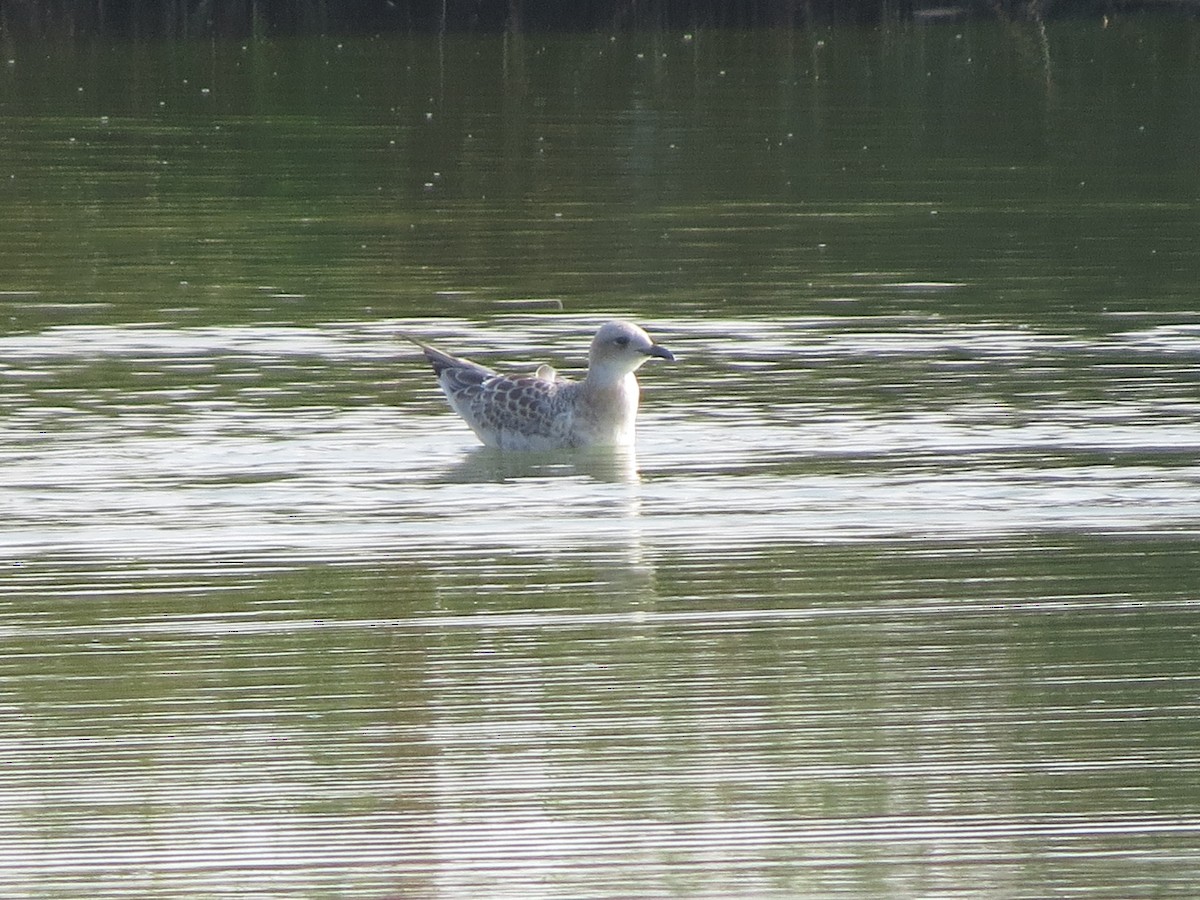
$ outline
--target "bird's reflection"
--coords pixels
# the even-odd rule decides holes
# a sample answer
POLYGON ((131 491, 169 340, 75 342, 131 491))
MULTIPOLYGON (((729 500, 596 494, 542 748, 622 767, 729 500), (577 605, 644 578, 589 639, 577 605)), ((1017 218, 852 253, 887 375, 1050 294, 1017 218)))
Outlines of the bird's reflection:
MULTIPOLYGON (((459 462, 436 477, 440 484, 508 485, 525 495, 519 484, 529 484, 527 500, 537 496, 537 544, 543 548, 552 545, 586 548, 589 558, 597 554, 610 560, 592 575, 593 586, 608 585, 636 607, 657 597, 654 563, 648 559, 643 539, 641 481, 633 448, 596 447, 572 450, 512 453, 485 447, 472 448, 459 462), (558 482, 558 500, 551 499, 557 490, 549 482, 558 482)), ((505 503, 515 511, 522 508, 506 490, 505 503)), ((489 496, 487 488, 480 489, 479 496, 489 496)))
POLYGON ((635 452, 632 448, 604 447, 538 452, 512 453, 479 446, 471 450, 457 463, 441 475, 437 480, 450 483, 500 483, 529 478, 589 478, 602 483, 637 484, 640 480, 635 452))

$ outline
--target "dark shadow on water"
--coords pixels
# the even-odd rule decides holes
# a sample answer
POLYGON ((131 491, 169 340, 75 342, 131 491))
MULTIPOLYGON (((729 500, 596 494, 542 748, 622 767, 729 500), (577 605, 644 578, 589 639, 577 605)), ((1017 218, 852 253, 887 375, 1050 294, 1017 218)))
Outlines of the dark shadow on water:
POLYGON ((640 480, 635 451, 631 448, 593 448, 539 452, 506 452, 483 446, 470 450, 459 462, 436 478, 439 482, 462 483, 500 483, 522 479, 585 478, 600 482, 633 484, 640 480))

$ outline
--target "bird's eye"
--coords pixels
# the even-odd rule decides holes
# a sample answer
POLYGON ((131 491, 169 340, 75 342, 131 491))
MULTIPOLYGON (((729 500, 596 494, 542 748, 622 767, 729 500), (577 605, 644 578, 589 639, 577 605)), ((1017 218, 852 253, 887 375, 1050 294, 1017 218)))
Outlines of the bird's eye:
POLYGON ((621 347, 627 347, 630 340, 628 336, 623 336, 615 339, 615 344, 621 347))

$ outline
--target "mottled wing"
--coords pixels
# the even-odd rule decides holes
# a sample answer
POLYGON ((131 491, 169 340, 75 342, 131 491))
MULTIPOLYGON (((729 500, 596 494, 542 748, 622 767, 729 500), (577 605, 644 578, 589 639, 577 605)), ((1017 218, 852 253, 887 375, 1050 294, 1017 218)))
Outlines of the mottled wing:
POLYGON ((485 443, 502 448, 525 449, 574 445, 572 430, 574 418, 568 394, 577 387, 576 383, 560 377, 551 366, 540 366, 533 375, 502 375, 469 360, 454 357, 416 339, 408 338, 420 346, 450 404, 485 443))
POLYGON ((472 394, 469 401, 469 413, 464 410, 464 415, 476 430, 496 435, 499 443, 547 440, 558 442, 565 441, 570 431, 571 418, 569 408, 563 401, 562 389, 569 383, 564 381, 551 381, 534 376, 517 376, 495 375, 482 382, 472 394))

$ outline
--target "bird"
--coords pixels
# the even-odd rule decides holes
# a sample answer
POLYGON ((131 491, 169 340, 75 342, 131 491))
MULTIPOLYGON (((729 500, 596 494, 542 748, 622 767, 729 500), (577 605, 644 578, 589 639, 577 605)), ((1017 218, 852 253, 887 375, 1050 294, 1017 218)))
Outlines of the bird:
POLYGON ((452 409, 461 416, 484 445, 504 451, 544 451, 591 447, 617 447, 633 445, 640 389, 634 372, 650 359, 676 360, 670 350, 654 342, 642 328, 630 322, 612 320, 601 325, 590 344, 586 377, 578 381, 565 378, 549 365, 542 365, 532 374, 501 374, 469 360, 452 356, 409 334, 403 336, 420 347, 452 409))

